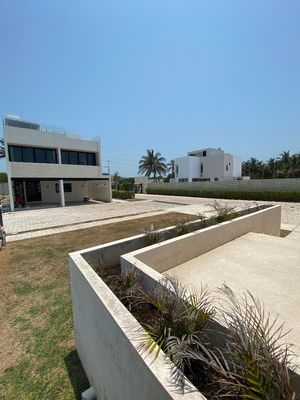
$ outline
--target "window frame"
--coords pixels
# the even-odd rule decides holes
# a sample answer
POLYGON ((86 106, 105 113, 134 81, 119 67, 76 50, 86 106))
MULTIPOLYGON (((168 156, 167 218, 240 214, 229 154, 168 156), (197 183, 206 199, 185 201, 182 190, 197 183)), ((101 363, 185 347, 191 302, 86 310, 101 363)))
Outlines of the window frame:
POLYGON ((61 163, 65 165, 69 164, 70 165, 92 166, 96 166, 97 165, 96 160, 96 153, 91 152, 87 152, 77 151, 71 150, 61 149, 61 163), (75 159, 75 163, 73 162, 75 159), (73 160, 71 158, 72 156, 73 160))
MULTIPOLYGON (((64 193, 71 193, 72 191, 72 184, 73 183, 67 182, 63 184, 64 186, 64 193)), ((55 189, 56 193, 60 193, 59 187, 59 183, 55 183, 55 189)))
POLYGON ((8 145, 9 159, 10 162, 36 163, 49 164, 58 164, 57 156, 57 152, 55 148, 39 147, 30 146, 12 145, 8 145), (29 150, 32 150, 32 156, 33 156, 31 160, 25 159, 25 152, 29 150), (37 155, 39 151, 45 152, 44 153, 44 161, 37 161, 38 156, 37 155), (20 153, 19 156, 20 154, 19 160, 15 160, 14 153, 15 149, 19 149, 20 153), (48 161, 50 160, 49 156, 47 159, 47 153, 48 155, 50 151, 52 154, 52 160, 55 160, 53 161, 48 161))

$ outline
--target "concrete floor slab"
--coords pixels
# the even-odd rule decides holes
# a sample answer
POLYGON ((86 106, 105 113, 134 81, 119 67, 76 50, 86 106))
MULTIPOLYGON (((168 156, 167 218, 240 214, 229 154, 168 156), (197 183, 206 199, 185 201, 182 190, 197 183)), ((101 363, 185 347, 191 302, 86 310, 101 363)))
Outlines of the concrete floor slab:
MULTIPOLYGON (((214 290, 224 284, 228 285, 237 293, 241 294, 248 290, 264 302, 267 311, 274 317, 278 316, 279 322, 286 322, 287 330, 292 329, 285 339, 294 344, 296 354, 300 355, 300 240, 295 240, 289 236, 282 238, 253 233, 249 233, 243 236, 187 262, 167 271, 166 274, 177 276, 182 283, 197 290, 204 284, 214 290)), ((294 234, 299 236, 299 231, 294 234)))

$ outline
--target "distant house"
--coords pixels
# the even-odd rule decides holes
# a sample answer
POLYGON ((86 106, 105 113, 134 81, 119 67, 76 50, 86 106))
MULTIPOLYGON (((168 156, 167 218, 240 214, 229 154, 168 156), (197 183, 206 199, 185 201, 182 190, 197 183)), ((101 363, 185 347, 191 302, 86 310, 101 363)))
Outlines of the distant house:
POLYGON ((82 202, 89 197, 104 201, 111 201, 111 192, 110 177, 103 176, 101 168, 100 142, 80 139, 64 132, 43 127, 39 124, 23 120, 18 117, 7 116, 3 119, 8 185, 12 212, 16 206, 18 207, 32 204, 55 203, 64 206, 66 202, 82 202))
POLYGON ((205 148, 205 149, 189 152, 187 156, 175 158, 175 181, 180 182, 209 181, 213 180, 217 181, 237 178, 241 178, 241 161, 240 157, 227 153, 222 150, 213 148, 205 148))

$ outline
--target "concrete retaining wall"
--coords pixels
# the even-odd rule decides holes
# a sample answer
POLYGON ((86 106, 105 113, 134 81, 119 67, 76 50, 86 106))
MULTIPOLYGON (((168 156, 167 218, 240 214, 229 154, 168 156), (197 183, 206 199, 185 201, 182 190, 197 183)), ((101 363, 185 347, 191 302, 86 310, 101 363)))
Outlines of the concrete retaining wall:
POLYGON ((170 367, 161 352, 156 359, 139 349, 138 333, 142 327, 116 297, 78 252, 70 254, 69 259, 72 302, 76 344, 76 348, 90 383, 95 389, 98 400, 151 400, 155 399, 164 400, 206 400, 193 386, 191 392, 181 394, 171 381, 170 374, 170 367))
POLYGON ((124 254, 128 253, 141 248, 145 246, 144 239, 144 235, 142 234, 119 240, 111 242, 98 246, 86 249, 81 251, 80 254, 88 264, 94 268, 100 267, 112 267, 116 266, 120 264, 120 256, 124 254))
POLYGON ((244 190, 255 191, 259 190, 282 191, 300 191, 300 178, 295 178, 291 179, 272 179, 250 180, 231 180, 204 182, 186 182, 178 183, 174 182, 170 183, 149 183, 148 188, 151 189, 173 189, 206 190, 244 190))
POLYGON ((239 237, 249 232, 262 233, 276 236, 280 236, 281 206, 273 206, 268 208, 219 224, 179 237, 160 243, 151 246, 145 249, 138 250, 133 253, 125 255, 121 257, 121 265, 124 264, 128 269, 128 261, 134 264, 136 259, 160 273, 201 255, 213 249, 239 237))
MULTIPOLYGON (((118 265, 121 253, 144 246, 144 234, 73 253, 69 255, 70 277, 76 348, 90 383, 94 387, 98 400, 150 400, 154 399, 167 400, 205 400, 205 397, 190 384, 189 390, 182 394, 170 379, 170 366, 162 352, 156 358, 140 349, 140 336, 144 334, 140 325, 95 272, 92 267, 101 264, 108 267, 118 265)), ((280 206, 274 206, 206 229, 165 241, 161 243, 121 256, 121 269, 133 268, 137 270, 146 289, 150 289, 161 280, 160 270, 167 269, 210 249, 250 231, 279 235, 280 225, 280 206), (150 268, 153 264, 155 269, 150 268), (171 260, 166 264, 167 259, 171 260)))

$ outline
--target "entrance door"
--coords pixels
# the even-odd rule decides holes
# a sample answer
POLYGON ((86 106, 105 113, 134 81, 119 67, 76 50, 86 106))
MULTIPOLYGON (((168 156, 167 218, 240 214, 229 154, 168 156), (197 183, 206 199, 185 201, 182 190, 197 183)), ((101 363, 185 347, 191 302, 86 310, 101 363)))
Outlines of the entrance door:
POLYGON ((16 180, 18 181, 14 181, 15 200, 15 202, 17 205, 21 205, 23 206, 25 205, 25 201, 24 190, 23 181, 19 180, 21 181, 16 180))
POLYGON ((40 201, 42 200, 41 195, 41 190, 40 181, 26 181, 25 186, 26 184, 26 190, 27 202, 31 202, 40 201))

